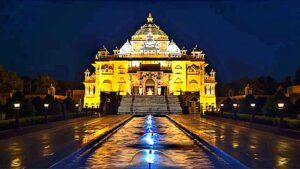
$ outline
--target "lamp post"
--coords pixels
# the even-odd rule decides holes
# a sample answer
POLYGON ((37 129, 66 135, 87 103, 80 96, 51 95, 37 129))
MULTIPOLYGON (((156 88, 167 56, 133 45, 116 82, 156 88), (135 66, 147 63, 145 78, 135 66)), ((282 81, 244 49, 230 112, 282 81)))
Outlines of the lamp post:
POLYGON ((252 115, 251 121, 254 122, 255 120, 255 112, 256 104, 254 103, 250 103, 252 115))
POLYGON ((76 109, 76 113, 79 113, 79 104, 77 102, 75 105, 76 109))
POLYGON ((19 117, 19 112, 21 105, 20 103, 14 103, 13 105, 14 107, 15 112, 16 110, 16 117, 15 115, 16 122, 15 120, 16 128, 20 128, 19 117))
POLYGON ((223 110, 224 104, 222 104, 224 103, 220 104, 220 114, 222 118, 223 116, 224 111, 223 110))
POLYGON ((92 108, 92 116, 94 113, 94 103, 91 104, 92 108))
POLYGON ((97 103, 97 113, 99 117, 101 116, 99 108, 99 103, 97 103))
POLYGON ((279 116, 280 120, 279 123, 279 127, 283 127, 284 113, 285 103, 283 102, 278 102, 277 104, 279 111, 279 116))
POLYGON ((45 119, 45 123, 48 123, 48 114, 49 104, 47 103, 44 104, 45 112, 45 117, 44 115, 45 119))
POLYGON ((237 110, 238 104, 236 103, 233 104, 234 110, 234 120, 238 119, 237 118, 237 110))
POLYGON ((87 104, 86 102, 85 107, 86 117, 88 114, 88 102, 87 104))

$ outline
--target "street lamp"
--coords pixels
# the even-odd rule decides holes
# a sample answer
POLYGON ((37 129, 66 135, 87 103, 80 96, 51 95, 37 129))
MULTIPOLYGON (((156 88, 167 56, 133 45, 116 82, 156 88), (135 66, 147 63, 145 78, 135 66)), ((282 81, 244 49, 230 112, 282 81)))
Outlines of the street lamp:
POLYGON ((255 112, 256 104, 254 103, 250 103, 251 108, 252 112, 252 116, 251 121, 254 122, 255 118, 255 112))
POLYGON ((91 104, 92 108, 92 116, 94 113, 94 103, 91 104))
POLYGON ((234 111, 234 120, 238 119, 237 118, 237 112, 238 104, 237 103, 233 103, 234 111))
POLYGON ((220 112, 221 118, 223 115, 224 111, 223 110, 224 104, 222 102, 220 105, 220 112))
POLYGON ((279 124, 280 127, 283 127, 284 114, 285 104, 284 102, 278 102, 277 104, 279 111, 279 115, 280 119, 279 124))
POLYGON ((87 117, 88 111, 88 103, 85 104, 85 109, 86 115, 87 117))
POLYGON ((20 103, 14 103, 13 105, 16 112, 16 117, 15 115, 16 122, 15 120, 16 126, 16 128, 20 128, 19 117, 19 112, 21 105, 20 103))
POLYGON ((97 103, 97 113, 99 117, 101 116, 99 108, 99 103, 97 103))
POLYGON ((78 118, 79 108, 79 104, 77 103, 75 104, 76 110, 76 115, 78 118))
POLYGON ((45 123, 48 123, 48 114, 49 104, 47 103, 44 104, 45 112, 45 123))

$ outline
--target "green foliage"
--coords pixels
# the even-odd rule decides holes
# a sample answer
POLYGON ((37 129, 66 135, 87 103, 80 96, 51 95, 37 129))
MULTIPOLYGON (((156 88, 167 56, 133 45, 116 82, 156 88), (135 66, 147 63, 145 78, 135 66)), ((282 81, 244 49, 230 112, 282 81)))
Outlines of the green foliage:
POLYGON ((39 97, 35 97, 32 99, 32 103, 37 111, 40 112, 42 112, 44 109, 43 104, 43 100, 39 97))
POLYGON ((75 113, 76 111, 76 107, 74 102, 71 97, 67 97, 64 101, 64 103, 66 107, 66 111, 70 113, 75 113))
POLYGON ((57 100, 51 95, 48 94, 44 99, 44 103, 48 103, 49 105, 48 113, 49 111, 50 115, 51 113, 56 114, 60 113, 62 112, 61 103, 57 100))
MULTIPOLYGON (((278 126, 279 124, 279 118, 277 117, 273 117, 258 115, 256 115, 255 118, 255 123, 267 125, 278 126)), ((284 121, 284 127, 287 128, 296 130, 300 130, 300 119, 295 119, 285 118, 284 121)), ((251 120, 251 115, 249 114, 237 114, 237 118, 238 120, 250 122, 251 120)), ((224 118, 233 119, 233 114, 228 112, 224 112, 223 116, 224 118)), ((218 117, 220 117, 220 113, 210 112, 206 114, 209 115, 218 117)))
POLYGON ((24 100, 25 102, 25 97, 23 93, 18 91, 14 93, 12 97, 7 99, 6 104, 4 106, 4 113, 7 114, 14 114, 13 104, 16 103, 20 103, 22 107, 24 100))
POLYGON ((269 98, 263 108, 263 114, 267 116, 278 116, 279 114, 278 105, 277 107, 278 102, 282 102, 285 103, 285 107, 284 112, 285 116, 294 118, 295 116, 296 118, 296 111, 295 107, 292 102, 291 102, 289 98, 286 97, 284 93, 280 90, 278 91, 277 91, 273 98, 269 98))
POLYGON ((7 92, 13 90, 21 90, 22 88, 22 81, 17 75, 15 72, 11 72, 6 70, 0 65, 0 91, 3 92, 7 92))
POLYGON ((48 89, 51 85, 51 84, 54 85, 56 84, 56 81, 52 79, 47 75, 43 75, 39 76, 36 80, 34 80, 32 85, 32 89, 34 93, 42 94, 46 94, 48 89))
POLYGON ((233 112, 233 103, 232 99, 228 98, 227 99, 223 101, 224 107, 223 105, 222 111, 225 112, 233 112))
POLYGON ((245 113, 250 114, 252 110, 251 106, 249 105, 252 103, 256 103, 256 98, 255 100, 254 96, 249 94, 250 95, 248 95, 242 100, 239 108, 239 112, 241 113, 245 113))
POLYGON ((24 117, 29 116, 33 116, 36 112, 36 110, 34 106, 29 100, 25 100, 22 105, 22 106, 20 110, 20 115, 24 117))

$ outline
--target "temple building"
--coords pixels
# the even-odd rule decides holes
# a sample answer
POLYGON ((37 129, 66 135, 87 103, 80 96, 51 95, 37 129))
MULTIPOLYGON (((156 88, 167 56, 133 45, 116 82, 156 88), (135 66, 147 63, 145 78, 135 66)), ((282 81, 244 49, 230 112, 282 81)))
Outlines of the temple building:
POLYGON ((216 103, 215 88, 216 83, 215 76, 216 72, 213 69, 205 70, 208 65, 205 61, 205 54, 197 46, 189 53, 184 47, 180 49, 173 40, 171 40, 168 36, 158 25, 154 24, 154 20, 150 12, 147 18, 147 23, 140 27, 134 34, 131 39, 126 41, 120 49, 116 47, 111 53, 104 47, 98 51, 92 64, 94 71, 86 69, 84 83, 85 89, 84 104, 89 107, 93 106, 100 105, 101 93, 116 93, 117 95, 128 96, 170 95, 175 96, 184 95, 188 93, 193 93, 198 96, 198 100, 204 108, 211 107, 215 107, 216 103))

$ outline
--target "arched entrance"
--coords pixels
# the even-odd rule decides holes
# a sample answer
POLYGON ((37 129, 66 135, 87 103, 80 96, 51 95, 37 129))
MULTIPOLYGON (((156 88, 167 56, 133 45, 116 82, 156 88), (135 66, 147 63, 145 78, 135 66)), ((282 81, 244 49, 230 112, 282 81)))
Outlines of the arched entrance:
POLYGON ((149 95, 154 95, 155 93, 155 83, 153 79, 147 79, 145 83, 145 90, 146 88, 145 92, 147 92, 144 94, 149 95))

